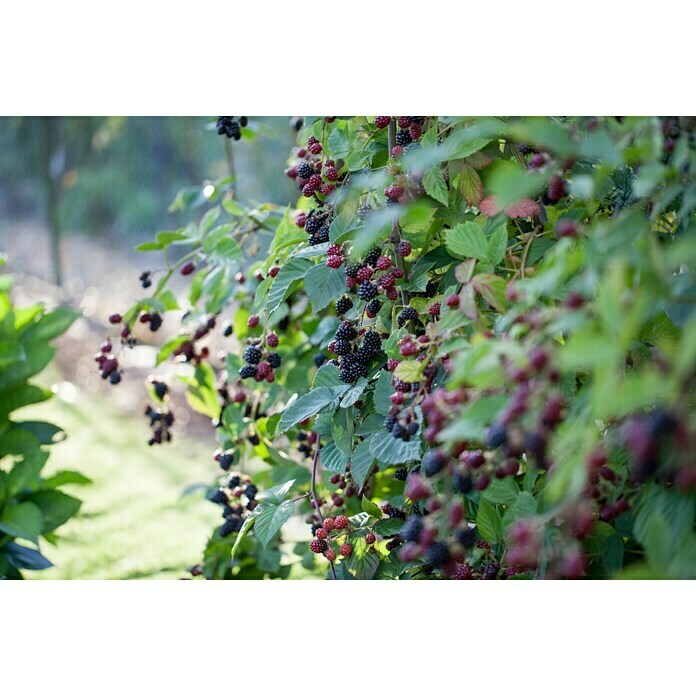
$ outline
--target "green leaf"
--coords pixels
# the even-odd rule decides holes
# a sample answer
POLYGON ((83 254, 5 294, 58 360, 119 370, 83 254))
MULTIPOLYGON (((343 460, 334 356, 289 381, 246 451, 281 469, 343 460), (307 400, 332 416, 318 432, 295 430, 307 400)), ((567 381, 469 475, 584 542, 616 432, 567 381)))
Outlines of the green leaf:
POLYGON ((420 459, 421 443, 419 435, 414 435, 411 440, 407 442, 393 437, 390 433, 383 429, 370 436, 370 450, 374 457, 387 464, 398 464, 420 459))
POLYGON ((26 489, 36 485, 39 481, 41 471, 43 467, 48 459, 48 452, 41 450, 37 450, 28 456, 15 463, 7 478, 7 490, 10 497, 14 496, 26 489))
POLYGON ((333 269, 322 263, 311 267, 307 272, 305 278, 305 291, 311 303, 313 312, 318 312, 343 294, 345 290, 345 272, 341 269, 333 269))
POLYGON ((498 544, 502 539, 502 524, 501 519, 493 506, 484 499, 481 499, 476 519, 476 524, 479 532, 483 539, 492 544, 498 544))
POLYGON ((257 496, 257 500, 261 502, 275 504, 279 504, 284 501, 295 482, 295 478, 282 483, 260 492, 257 496))
POLYGON ((644 543, 647 559, 651 567, 665 571, 672 554, 674 540, 671 538, 670 531, 666 521, 660 512, 655 512, 647 522, 644 534, 644 543))
POLYGON ((23 334, 23 341, 29 341, 37 343, 47 342, 61 335, 81 316, 79 312, 64 308, 59 308, 45 315, 35 324, 23 334))
POLYGON ((389 398, 393 391, 391 375, 386 371, 380 371, 375 389, 374 398, 374 403, 376 411, 383 416, 387 416, 392 404, 389 398))
POLYGON ((12 537, 17 537, 38 543, 38 537, 42 530, 43 524, 43 518, 40 510, 37 506, 30 502, 22 502, 20 503, 6 506, 0 519, 0 531, 4 532, 12 537))
POLYGON ((375 463, 375 458, 371 451, 371 439, 375 436, 371 435, 367 437, 354 449, 351 460, 351 475, 359 488, 362 488, 375 463))
POLYGON ((427 193, 433 198, 447 207, 449 200, 448 189, 443 175, 442 168, 438 165, 434 165, 427 169, 423 176, 422 183, 427 193))
POLYGON ((29 496, 28 500, 35 504, 41 511, 44 522, 42 532, 44 533, 52 531, 66 522, 78 512, 81 506, 81 501, 71 496, 56 490, 43 490, 29 496))
POLYGON ((293 501, 289 500, 276 505, 263 506, 260 510, 256 517, 255 528, 255 536, 260 542, 264 549, 279 532, 283 524, 290 518, 294 511, 295 505, 293 501))
POLYGON ((44 489, 49 488, 56 488, 61 487, 64 485, 88 485, 92 483, 92 480, 76 471, 67 470, 63 470, 49 477, 43 481, 42 486, 44 489))
POLYGON ((26 359, 26 353, 22 344, 18 341, 0 340, 0 369, 4 369, 8 366, 26 359))
POLYGON ((422 381, 423 373, 426 363, 415 360, 405 360, 398 365, 394 371, 396 377, 404 382, 413 383, 422 381))
POLYGON ((470 258, 475 258, 479 260, 488 261, 488 251, 489 247, 488 242, 482 229, 476 224, 472 222, 465 222, 457 225, 446 232, 445 242, 447 250, 454 256, 461 259, 470 258))
POLYGON ((293 258, 283 265, 280 271, 274 280, 269 291, 266 308, 269 314, 273 313, 287 297, 290 293, 293 282, 303 278, 311 266, 311 262, 304 259, 293 258))
POLYGON ((382 518, 382 512, 379 506, 367 498, 368 497, 362 496, 361 506, 363 511, 368 514, 372 517, 378 519, 378 520, 382 518))
POLYGON ((500 312, 504 312, 507 305, 506 295, 507 283, 502 277, 493 274, 481 273, 472 278, 471 284, 493 308, 500 312))
MULTIPOLYGON (((328 363, 319 368, 314 377, 312 384, 312 388, 323 387, 338 387, 343 385, 339 376, 339 369, 335 364, 328 363)), ((348 384, 344 386, 348 389, 348 384)))
POLYGON ((320 411, 329 405, 336 404, 337 400, 336 393, 332 388, 326 387, 318 387, 305 394, 288 406, 283 412, 278 429, 278 433, 282 433, 294 425, 302 421, 315 415, 320 411))
POLYGON ((338 449, 347 459, 351 457, 353 446, 353 409, 348 409, 338 408, 333 419, 332 430, 333 441, 338 449))
POLYGON ((464 165, 459 173, 457 186, 466 203, 472 206, 477 206, 483 198, 483 185, 479 175, 474 168, 469 165, 464 165))
POLYGON ((514 504, 520 493, 519 487, 512 477, 506 477, 502 479, 493 479, 485 490, 483 491, 482 496, 491 503, 510 505, 514 504))
POLYGON ((609 576, 612 576, 619 572, 623 566, 624 548, 624 542, 622 537, 618 534, 613 534, 604 543, 601 554, 602 563, 609 576))
POLYGON ((336 473, 344 473, 350 458, 345 455, 338 449, 333 441, 329 441, 321 448, 321 462, 324 469, 336 473))
POLYGON ((496 265, 500 263, 504 257, 507 246, 508 237, 507 234, 507 219, 503 217, 496 218, 493 224, 494 226, 488 238, 488 244, 487 259, 489 263, 496 265))
POLYGON ((341 408, 347 408, 355 404, 361 397, 368 383, 367 379, 362 377, 357 380, 358 381, 347 390, 340 403, 341 408))
POLYGON ((3 547, 0 552, 5 554, 14 567, 19 569, 34 570, 43 570, 52 567, 52 563, 42 555, 39 551, 25 547, 14 542, 10 542, 3 547))

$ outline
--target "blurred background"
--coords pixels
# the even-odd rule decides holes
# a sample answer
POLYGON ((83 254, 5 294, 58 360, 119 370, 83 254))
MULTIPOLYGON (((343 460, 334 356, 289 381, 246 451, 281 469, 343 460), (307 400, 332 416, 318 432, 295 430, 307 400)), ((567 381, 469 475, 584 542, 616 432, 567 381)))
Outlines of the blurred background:
MULTIPOLYGON (((191 221, 191 213, 172 205, 179 191, 234 174, 237 197, 244 202, 269 202, 288 206, 297 194, 283 170, 296 133, 287 117, 251 117, 241 141, 231 141, 215 132, 215 117, 1 117, 0 122, 0 249, 9 259, 2 272, 14 275, 13 299, 20 305, 41 301, 52 307, 63 304, 79 309, 84 316, 58 342, 56 361, 37 381, 44 386, 53 386, 57 399, 24 410, 20 415, 48 419, 68 431, 68 440, 53 447, 47 470, 77 469, 93 480, 93 485, 70 491, 84 500, 81 516, 61 528, 62 544, 46 550, 56 567, 33 575, 43 578, 161 578, 185 576, 184 570, 198 561, 219 514, 204 498, 199 484, 209 482, 216 473, 209 421, 188 412, 180 393, 175 395, 177 425, 173 447, 148 447, 149 428, 143 414, 148 399, 143 383, 153 369, 156 346, 147 342, 130 351, 123 382, 115 388, 101 381, 92 356, 110 330, 107 315, 127 309, 143 292, 137 279, 157 255, 133 252, 135 245, 150 240, 157 231, 178 229, 191 221)), ((176 323, 167 321, 156 337, 158 345, 176 330, 176 323)))

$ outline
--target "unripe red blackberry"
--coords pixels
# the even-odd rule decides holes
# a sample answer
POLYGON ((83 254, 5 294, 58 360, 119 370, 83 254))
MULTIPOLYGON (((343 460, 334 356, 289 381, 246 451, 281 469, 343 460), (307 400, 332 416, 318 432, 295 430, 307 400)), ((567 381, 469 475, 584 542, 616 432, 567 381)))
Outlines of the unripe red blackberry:
POLYGON ((375 126, 380 129, 387 127, 391 121, 391 117, 387 116, 377 116, 374 121, 375 126))
POLYGON ((308 183, 302 188, 302 192, 303 196, 309 198, 313 196, 315 189, 315 188, 308 183))
POLYGON ((110 324, 117 324, 121 323, 123 319, 122 315, 121 315, 117 313, 110 315, 108 319, 110 324))
POLYGON ((332 549, 330 548, 323 552, 324 557, 331 563, 335 562, 337 557, 336 552, 332 549))
POLYGON ((412 245, 407 241, 403 240, 398 243, 396 250, 396 253, 400 255, 405 257, 411 254, 412 250, 412 245))
POLYGON ((328 166, 323 170, 324 178, 331 182, 335 182, 338 178, 338 170, 333 166, 328 166))
POLYGON ((342 557, 346 558, 350 556, 352 552, 352 545, 348 543, 345 543, 340 547, 339 552, 342 557))
POLYGON ((310 542, 310 549, 312 552, 317 554, 322 553, 327 550, 328 546, 327 542, 323 539, 316 538, 310 542))
POLYGON ((258 326, 260 320, 258 315, 252 315, 248 318, 247 322, 247 326, 250 328, 254 328, 258 326))
POLYGON ((299 213, 295 219, 295 224, 300 228, 304 228, 307 220, 307 215, 304 213, 299 213))
POLYGON ((196 267, 194 263, 191 261, 189 261, 181 267, 180 271, 181 275, 185 276, 190 275, 194 271, 196 267))
POLYGON ((339 530, 344 529, 348 527, 350 523, 348 518, 344 515, 340 515, 335 518, 334 522, 335 528, 339 530))
POLYGON ((318 539, 327 539, 328 535, 328 533, 324 528, 320 527, 320 528, 316 529, 314 533, 314 536, 318 539))
POLYGON ((411 121, 410 117, 406 116, 400 116, 397 120, 397 124, 400 129, 406 129, 410 127, 411 121))
POLYGON ((384 195, 388 198, 394 200, 398 200, 405 192, 403 187, 397 184, 393 184, 384 189, 384 195))
POLYGON ((565 181, 562 176, 555 174, 550 178, 546 195, 549 200, 553 203, 557 202, 567 194, 565 181))
POLYGON ((357 281, 361 283, 368 280, 372 277, 373 273, 373 269, 369 266, 365 266, 359 269, 356 277, 357 281))
POLYGON ((376 263, 376 268, 383 271, 388 270, 391 266, 392 263, 390 258, 386 256, 381 256, 376 263))
POLYGON ((546 162, 545 156, 541 153, 535 153, 530 159, 528 166, 531 168, 540 168, 544 166, 546 162))
POLYGON ((429 307, 428 312, 431 316, 438 317, 439 317, 441 310, 441 306, 440 302, 435 302, 429 307))
POLYGON ((387 298, 391 301, 395 301, 398 297, 398 291, 395 287, 391 287, 386 290, 386 294, 387 298))
POLYGON ((404 150, 403 146, 397 145, 392 148, 391 153, 392 158, 397 159, 403 154, 404 150))
POLYGON ((338 269, 342 265, 343 261, 343 257, 338 255, 332 255, 327 257, 326 264, 329 268, 338 269))
POLYGON ((397 359, 391 358, 387 361, 386 366, 386 368, 389 372, 393 372, 400 363, 401 361, 397 359))
POLYGON ((333 255, 342 256, 342 249, 340 245, 338 244, 333 243, 328 246, 327 251, 327 255, 331 256, 333 255))
POLYGON ((365 535, 365 542, 367 545, 371 545, 375 543, 376 539, 375 535, 371 533, 369 533, 365 535))
POLYGON ((322 151, 322 146, 321 144, 317 142, 317 143, 310 144, 308 148, 311 154, 315 155, 319 155, 322 151))
POLYGON ((445 301, 446 305, 451 308, 456 308, 460 306, 460 300, 459 295, 455 294, 450 294, 445 301))
POLYGON ((331 532, 332 531, 336 528, 334 519, 329 517, 325 519, 323 523, 323 527, 327 532, 331 532))
POLYGON ((318 189, 323 183, 321 175, 317 174, 313 174, 308 181, 308 185, 312 186, 313 189, 318 189))
POLYGON ((579 233, 579 227, 574 220, 567 218, 561 218, 556 224, 555 230, 556 234, 559 238, 566 237, 577 237, 579 233))

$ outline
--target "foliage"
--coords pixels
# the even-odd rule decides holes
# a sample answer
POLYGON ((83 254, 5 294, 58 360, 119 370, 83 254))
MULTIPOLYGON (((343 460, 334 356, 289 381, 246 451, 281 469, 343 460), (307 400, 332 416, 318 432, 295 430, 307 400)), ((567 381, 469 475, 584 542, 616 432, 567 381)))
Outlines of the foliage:
POLYGON ((49 456, 48 447, 64 437, 63 431, 50 423, 38 421, 14 420, 14 412, 23 407, 44 401, 52 396, 51 392, 32 383, 30 379, 48 365, 56 351, 49 343, 65 332, 78 316, 68 309, 57 309, 49 313, 41 304, 18 308, 12 305, 9 294, 10 276, 2 276, 0 288, 0 578, 22 579, 22 570, 42 570, 53 565, 41 552, 40 537, 52 544, 59 540, 55 531, 78 512, 82 502, 60 490, 67 484, 86 484, 90 481, 76 471, 60 471, 49 477, 41 476, 49 456))
POLYGON ((171 264, 153 294, 123 316, 127 329, 149 308, 167 312, 167 281, 179 268, 192 278, 180 337, 161 348, 160 357, 196 365, 190 405, 213 417, 222 475, 209 495, 229 521, 213 534, 200 572, 209 577, 285 577, 295 561, 338 578, 696 578, 694 380, 696 376, 694 120, 689 118, 579 118, 331 117, 304 122, 286 171, 301 192, 295 209, 245 206, 219 188, 201 222, 159 237, 149 251, 181 244, 188 252, 179 264, 171 264), (305 518, 315 538, 290 550, 280 537, 288 519, 305 518), (230 316, 229 345, 220 357, 204 345, 217 320, 230 316), (273 231, 266 255, 258 262, 259 239, 273 231), (255 487, 248 496, 244 476, 252 470, 255 487))

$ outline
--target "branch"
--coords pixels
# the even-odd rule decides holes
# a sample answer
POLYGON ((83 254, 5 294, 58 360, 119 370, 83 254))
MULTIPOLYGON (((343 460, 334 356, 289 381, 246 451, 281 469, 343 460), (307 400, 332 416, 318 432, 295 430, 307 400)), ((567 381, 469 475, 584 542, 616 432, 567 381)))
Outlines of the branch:
MULTIPOLYGON (((323 526, 324 520, 317 497, 315 487, 316 479, 316 475, 318 466, 320 449, 321 449, 318 437, 315 446, 315 451, 312 464, 310 491, 314 506, 320 520, 323 526)), ((329 560, 333 579, 337 580, 334 563, 329 560)))

